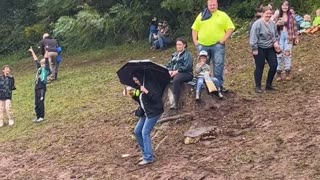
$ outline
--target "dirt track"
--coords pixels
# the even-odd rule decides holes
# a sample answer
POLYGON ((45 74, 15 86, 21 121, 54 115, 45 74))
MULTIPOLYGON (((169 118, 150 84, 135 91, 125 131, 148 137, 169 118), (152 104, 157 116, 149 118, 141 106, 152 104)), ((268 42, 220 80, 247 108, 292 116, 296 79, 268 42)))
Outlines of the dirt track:
POLYGON ((316 50, 318 45, 307 46, 320 40, 314 37, 304 37, 302 44, 296 48, 296 53, 294 65, 294 77, 292 81, 277 83, 279 91, 275 93, 265 93, 257 96, 253 91, 252 79, 244 82, 238 76, 252 71, 252 66, 247 49, 239 48, 247 40, 242 38, 229 44, 229 69, 228 80, 232 82, 229 87, 235 90, 227 95, 223 101, 217 101, 218 106, 210 109, 201 109, 194 104, 187 108, 194 111, 197 116, 192 120, 167 123, 167 126, 158 126, 158 134, 154 141, 155 146, 166 136, 168 137, 155 153, 157 161, 152 165, 141 168, 136 165, 141 155, 135 142, 131 137, 133 124, 126 123, 131 116, 128 111, 123 117, 112 117, 102 113, 96 115, 86 122, 55 128, 26 139, 22 141, 8 142, 1 145, 0 150, 0 179, 147 179, 154 179, 169 180, 184 179, 188 180, 213 179, 320 179, 320 129, 320 96, 319 85, 320 81, 319 72, 320 63, 316 50), (221 131, 217 138, 213 140, 190 145, 183 145, 183 134, 193 124, 202 125, 213 125, 219 127, 221 131), (40 149, 31 149, 27 142, 35 139, 46 146, 40 149), (126 158, 121 158, 122 154, 131 154, 126 158), (232 59, 239 59, 235 64, 232 59), (238 87, 242 88, 237 92, 238 87))

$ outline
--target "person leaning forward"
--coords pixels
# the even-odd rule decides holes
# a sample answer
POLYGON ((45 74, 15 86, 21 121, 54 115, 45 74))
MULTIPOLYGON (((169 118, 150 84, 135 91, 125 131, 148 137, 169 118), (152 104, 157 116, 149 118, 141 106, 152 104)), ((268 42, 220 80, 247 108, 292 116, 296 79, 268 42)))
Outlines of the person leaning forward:
POLYGON ((218 10, 218 4, 217 0, 208 0, 207 4, 207 8, 197 16, 192 26, 192 33, 193 41, 198 51, 204 50, 208 52, 209 59, 208 64, 213 63, 214 77, 218 79, 218 87, 224 92, 228 91, 223 88, 224 80, 223 75, 225 59, 225 42, 229 39, 233 32, 235 28, 234 24, 230 18, 225 12, 218 10))

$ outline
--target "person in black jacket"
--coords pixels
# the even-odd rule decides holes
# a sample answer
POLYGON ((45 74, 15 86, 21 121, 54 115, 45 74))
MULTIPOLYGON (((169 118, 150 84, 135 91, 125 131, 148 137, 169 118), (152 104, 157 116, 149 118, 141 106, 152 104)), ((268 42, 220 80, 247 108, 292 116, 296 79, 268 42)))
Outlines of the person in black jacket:
POLYGON ((187 47, 187 42, 185 39, 181 38, 177 38, 176 43, 176 52, 172 54, 172 55, 167 66, 169 73, 172 78, 173 88, 173 92, 174 100, 171 106, 169 107, 172 109, 177 109, 178 107, 178 101, 180 97, 180 95, 181 87, 182 83, 190 81, 193 79, 193 57, 191 52, 186 49, 187 47))
POLYGON ((157 82, 153 80, 149 73, 143 72, 139 72, 132 75, 134 81, 137 85, 136 89, 140 89, 140 93, 134 93, 133 99, 139 102, 139 107, 135 114, 140 118, 135 128, 134 132, 140 147, 143 153, 143 158, 139 165, 144 165, 152 163, 155 161, 153 153, 152 145, 152 141, 150 135, 153 128, 156 124, 162 113, 164 112, 162 98, 162 89, 157 82))
POLYGON ((3 122, 4 116, 4 111, 6 111, 8 119, 9 119, 9 126, 10 126, 14 125, 14 121, 12 109, 12 91, 16 89, 15 86, 15 82, 14 78, 10 73, 10 68, 8 65, 4 65, 2 68, 2 74, 0 77, 0 126, 1 128, 4 124, 4 120, 3 122))

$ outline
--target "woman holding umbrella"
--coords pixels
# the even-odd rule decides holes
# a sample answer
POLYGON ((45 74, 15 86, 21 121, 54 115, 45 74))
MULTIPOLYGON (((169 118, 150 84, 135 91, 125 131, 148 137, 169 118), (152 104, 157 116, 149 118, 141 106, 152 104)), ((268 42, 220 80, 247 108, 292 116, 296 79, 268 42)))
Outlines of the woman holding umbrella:
POLYGON ((138 93, 134 93, 133 97, 140 105, 135 114, 140 118, 135 128, 134 132, 136 136, 138 142, 143 154, 143 158, 139 165, 144 165, 152 163, 155 161, 153 153, 152 145, 152 141, 150 135, 153 128, 156 124, 161 115, 164 111, 163 108, 162 95, 163 89, 158 82, 153 79, 148 72, 144 71, 141 71, 133 73, 132 78, 137 87, 135 88, 141 91, 138 93))
POLYGON ((181 38, 177 38, 176 43, 176 52, 172 54, 172 55, 167 66, 170 75, 172 79, 173 87, 173 92, 174 100, 171 106, 170 105, 170 109, 177 109, 178 107, 178 101, 180 97, 180 95, 181 87, 182 83, 190 81, 193 79, 193 57, 191 52, 186 49, 187 47, 187 42, 185 39, 181 38))

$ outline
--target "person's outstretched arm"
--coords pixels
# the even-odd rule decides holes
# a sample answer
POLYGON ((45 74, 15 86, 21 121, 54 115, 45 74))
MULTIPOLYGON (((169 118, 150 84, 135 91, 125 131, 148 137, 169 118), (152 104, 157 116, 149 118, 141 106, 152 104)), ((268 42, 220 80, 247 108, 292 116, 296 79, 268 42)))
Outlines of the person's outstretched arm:
POLYGON ((33 58, 35 62, 36 60, 37 62, 38 58, 35 53, 32 47, 30 45, 30 49, 29 47, 28 51, 31 52, 33 58))

